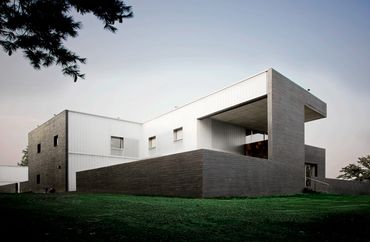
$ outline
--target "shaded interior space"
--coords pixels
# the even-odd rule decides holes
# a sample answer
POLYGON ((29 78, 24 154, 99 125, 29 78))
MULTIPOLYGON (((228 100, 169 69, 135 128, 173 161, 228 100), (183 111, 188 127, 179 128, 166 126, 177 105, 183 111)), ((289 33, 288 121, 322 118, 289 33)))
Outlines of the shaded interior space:
POLYGON ((261 140, 263 141, 259 141, 247 144, 244 145, 244 155, 249 156, 261 158, 266 159, 268 159, 268 141, 266 140, 261 140))
POLYGON ((239 126, 245 128, 245 143, 243 146, 244 155, 249 156, 267 159, 268 157, 268 131, 267 108, 267 96, 263 96, 263 97, 253 100, 207 116, 202 118, 209 118, 231 124, 239 126))

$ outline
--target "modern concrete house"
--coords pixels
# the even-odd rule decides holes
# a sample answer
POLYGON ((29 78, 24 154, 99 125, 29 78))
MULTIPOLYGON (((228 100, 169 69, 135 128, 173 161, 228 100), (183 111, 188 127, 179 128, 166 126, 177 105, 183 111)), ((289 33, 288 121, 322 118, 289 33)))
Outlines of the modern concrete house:
POLYGON ((47 187, 52 187, 58 191, 118 192, 132 194, 201 197, 246 196, 300 193, 306 187, 312 190, 347 193, 370 193, 370 184, 325 179, 325 149, 304 145, 305 123, 326 117, 326 104, 306 90, 291 81, 272 68, 194 101, 146 122, 142 123, 65 110, 29 133, 29 182, 32 191, 41 192, 47 187))

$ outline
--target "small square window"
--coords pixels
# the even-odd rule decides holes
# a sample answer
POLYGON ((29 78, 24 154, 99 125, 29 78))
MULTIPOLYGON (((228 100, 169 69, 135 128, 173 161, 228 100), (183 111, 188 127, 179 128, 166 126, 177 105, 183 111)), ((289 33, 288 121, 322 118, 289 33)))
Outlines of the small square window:
POLYGON ((183 128, 181 127, 173 130, 173 135, 174 141, 179 141, 183 139, 183 128))
POLYGON ((122 149, 124 148, 123 143, 124 145, 124 141, 123 137, 121 137, 111 136, 111 148, 114 149, 122 149))
POLYGON ((156 147, 156 136, 151 136, 153 137, 149 137, 148 141, 149 149, 155 149, 156 147))
POLYGON ((37 179, 37 184, 40 184, 40 174, 37 174, 36 181, 37 179))
POLYGON ((41 144, 38 144, 37 147, 37 153, 40 153, 41 151, 41 144))
POLYGON ((58 139, 58 135, 54 136, 54 147, 58 146, 58 142, 59 144, 58 139))

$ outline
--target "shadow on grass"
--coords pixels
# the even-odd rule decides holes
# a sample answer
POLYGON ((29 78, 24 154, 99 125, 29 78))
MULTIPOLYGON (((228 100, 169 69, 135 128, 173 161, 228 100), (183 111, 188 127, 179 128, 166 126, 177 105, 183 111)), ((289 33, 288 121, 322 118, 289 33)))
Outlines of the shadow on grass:
MULTIPOLYGON (((153 206, 143 205, 139 203, 142 197, 111 195, 107 196, 93 195, 66 194, 60 195, 0 196, 0 207, 2 223, 1 230, 3 238, 7 235, 15 241, 23 239, 38 241, 125 241, 129 240, 142 241, 268 241, 369 241, 370 235, 370 206, 365 204, 369 199, 356 196, 311 195, 274 197, 256 200, 240 199, 230 205, 218 200, 207 200, 174 199, 157 197, 152 200, 153 206), (324 201, 325 207, 319 204, 315 207, 308 206, 301 210, 302 202, 301 197, 307 200, 324 201), (328 211, 330 199, 335 203, 336 209, 328 211), (166 207, 168 203, 179 203, 178 207, 166 207), (108 201, 106 197, 117 197, 117 201, 108 201), (123 199, 129 200, 124 204, 123 199), (347 210, 340 209, 347 206, 347 210), (107 203, 113 203, 106 207, 107 203)), ((151 197, 145 197, 146 200, 151 201, 151 197)))

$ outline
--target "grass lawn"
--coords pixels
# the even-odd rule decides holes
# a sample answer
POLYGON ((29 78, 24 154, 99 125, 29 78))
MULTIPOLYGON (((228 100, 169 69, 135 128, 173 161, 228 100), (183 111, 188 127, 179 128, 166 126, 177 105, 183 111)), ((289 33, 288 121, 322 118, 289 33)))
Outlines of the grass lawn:
POLYGON ((11 236, 9 241, 15 241, 21 238, 38 241, 102 241, 135 240, 148 241, 152 240, 191 241, 203 240, 236 241, 364 241, 370 241, 370 196, 349 196, 314 194, 278 197, 243 198, 225 199, 192 199, 121 195, 65 193, 66 194, 0 194, 1 230, 2 242, 6 234, 11 236))

